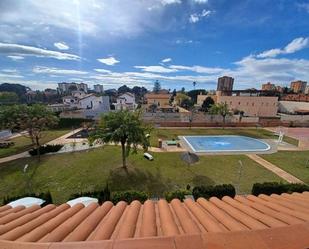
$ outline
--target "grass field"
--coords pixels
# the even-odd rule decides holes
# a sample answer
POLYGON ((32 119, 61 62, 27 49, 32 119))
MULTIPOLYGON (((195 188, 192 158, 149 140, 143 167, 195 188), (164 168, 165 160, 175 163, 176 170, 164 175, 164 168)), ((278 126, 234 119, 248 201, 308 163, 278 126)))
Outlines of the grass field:
MULTIPOLYGON (((177 139, 178 136, 185 135, 240 135, 253 137, 255 138, 268 139, 279 138, 276 136, 274 136, 273 132, 260 128, 256 129, 257 128, 232 129, 224 128, 226 129, 218 128, 212 128, 208 129, 154 129, 151 133, 151 139, 150 141, 152 146, 158 146, 158 139, 177 139)), ((298 140, 285 136, 284 141, 298 146, 298 140)))
POLYGON ((197 164, 190 166, 181 161, 179 153, 153 153, 155 160, 151 162, 144 159, 141 154, 130 155, 128 171, 121 169, 121 157, 120 148, 112 146, 105 146, 107 147, 82 152, 49 156, 43 156, 39 165, 35 158, 28 158, 14 161, 0 165, 0 200, 6 195, 17 195, 31 190, 36 191, 42 191, 51 190, 54 200, 58 203, 66 201, 72 193, 91 190, 98 188, 103 188, 107 182, 113 191, 120 190, 142 190, 147 192, 154 196, 162 196, 165 191, 169 191, 180 188, 184 188, 189 184, 192 186, 204 184, 212 184, 231 183, 238 187, 239 172, 239 159, 243 164, 243 168, 240 180, 240 193, 249 193, 253 183, 257 182, 274 181, 281 181, 281 179, 245 156, 202 156, 197 164), (28 172, 24 175, 23 170, 25 164, 29 164, 28 172))
MULTIPOLYGON (((0 158, 2 158, 8 156, 26 151, 32 148, 31 141, 28 137, 22 136, 10 140, 15 143, 15 145, 8 148, 1 148, 0 151, 0 158)), ((45 131, 41 140, 42 145, 43 144, 48 142, 65 134, 69 132, 69 130, 63 130, 65 129, 61 130, 53 130, 45 131)))
POLYGON ((279 167, 295 176, 303 181, 307 184, 309 184, 309 151, 282 151, 274 154, 262 155, 263 158, 269 161, 279 167))

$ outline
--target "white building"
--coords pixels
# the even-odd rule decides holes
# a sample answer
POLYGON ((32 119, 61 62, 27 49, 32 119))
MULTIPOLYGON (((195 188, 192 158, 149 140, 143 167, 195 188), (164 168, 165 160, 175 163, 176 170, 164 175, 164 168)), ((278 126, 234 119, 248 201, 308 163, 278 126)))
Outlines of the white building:
POLYGON ((119 96, 116 101, 117 101, 114 105, 116 110, 134 110, 137 106, 136 102, 135 101, 135 95, 131 93, 127 92, 119 96))
POLYGON ((60 94, 71 93, 73 91, 82 91, 86 93, 88 92, 88 85, 84 83, 77 83, 73 82, 71 83, 61 82, 63 83, 58 83, 58 91, 60 94))
POLYGON ((99 84, 95 84, 97 85, 94 85, 94 91, 97 93, 103 93, 104 91, 103 85, 99 84))
POLYGON ((79 100, 79 109, 88 109, 97 110, 97 109, 105 112, 110 110, 109 96, 96 96, 92 94, 90 94, 79 100))

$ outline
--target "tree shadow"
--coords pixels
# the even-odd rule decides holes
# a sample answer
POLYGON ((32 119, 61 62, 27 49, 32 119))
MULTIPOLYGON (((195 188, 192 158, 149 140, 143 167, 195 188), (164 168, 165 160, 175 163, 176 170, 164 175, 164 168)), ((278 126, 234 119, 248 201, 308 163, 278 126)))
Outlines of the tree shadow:
POLYGON ((206 176, 202 175, 195 175, 192 180, 193 185, 196 186, 201 186, 201 185, 205 186, 210 185, 214 185, 215 183, 212 179, 206 176))
POLYGON ((164 192, 168 191, 172 188, 171 180, 162 176, 161 172, 158 169, 154 174, 150 172, 134 168, 130 168, 126 169, 122 168, 118 168, 112 171, 111 169, 108 179, 108 183, 112 191, 125 191, 130 190, 143 191, 148 193, 152 196, 158 197, 163 196, 164 192))

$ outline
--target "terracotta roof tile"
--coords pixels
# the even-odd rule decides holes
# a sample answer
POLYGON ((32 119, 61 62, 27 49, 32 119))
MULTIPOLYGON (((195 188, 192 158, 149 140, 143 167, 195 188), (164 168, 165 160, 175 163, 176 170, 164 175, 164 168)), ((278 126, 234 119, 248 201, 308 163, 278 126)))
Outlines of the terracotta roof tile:
POLYGON ((196 201, 187 198, 184 202, 174 199, 169 203, 163 199, 157 202, 149 200, 142 205, 139 201, 134 201, 129 205, 123 201, 114 206, 111 202, 106 202, 100 205, 93 203, 86 207, 80 203, 71 207, 65 204, 59 206, 51 205, 41 208, 37 206, 26 208, 22 206, 14 208, 7 206, 0 207, 0 248, 9 248, 13 249, 22 248, 51 248, 55 249, 76 248, 108 248, 112 249, 137 248, 166 248, 170 249, 195 248, 300 248, 305 245, 309 248, 309 194, 306 192, 301 194, 297 193, 292 194, 249 196, 224 197, 220 200, 214 196, 208 200, 201 198, 196 201))

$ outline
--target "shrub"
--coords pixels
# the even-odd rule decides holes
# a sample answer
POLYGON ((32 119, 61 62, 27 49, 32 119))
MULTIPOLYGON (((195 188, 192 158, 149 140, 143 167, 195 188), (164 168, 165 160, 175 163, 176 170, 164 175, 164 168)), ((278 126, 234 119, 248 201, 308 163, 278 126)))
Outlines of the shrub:
POLYGON ((167 192, 165 194, 165 199, 169 202, 174 199, 178 199, 182 201, 185 199, 185 195, 191 195, 192 193, 190 191, 186 190, 175 190, 177 191, 167 192))
POLYGON ((264 194, 268 195, 275 194, 289 193, 296 192, 300 192, 309 191, 309 186, 304 184, 287 184, 275 182, 267 182, 263 183, 256 183, 253 185, 251 193, 256 196, 258 196, 260 194, 264 194))
MULTIPOLYGON (((40 146, 39 151, 40 151, 40 155, 42 155, 48 153, 58 152, 58 151, 64 146, 60 144, 52 145, 48 145, 50 144, 46 145, 40 146)), ((29 151, 29 154, 32 156, 36 156, 37 154, 37 149, 33 149, 29 151)))
POLYGON ((84 192, 77 193, 72 195, 71 196, 69 199, 70 200, 81 197, 88 197, 97 198, 99 202, 99 204, 101 204, 106 201, 110 201, 111 199, 111 195, 110 190, 108 186, 107 184, 103 190, 99 190, 84 192))
POLYGON ((8 196, 4 197, 3 201, 3 205, 5 205, 13 201, 17 200, 21 198, 28 197, 32 197, 39 198, 45 200, 45 202, 41 205, 43 206, 47 206, 45 205, 52 204, 53 202, 52 197, 50 191, 46 191, 48 192, 38 193, 26 193, 22 195, 14 196, 8 196))
POLYGON ((206 186, 200 186, 194 187, 192 193, 195 199, 197 199, 200 197, 202 197, 208 199, 211 197, 215 197, 222 198, 223 196, 227 196, 234 197, 236 193, 236 191, 233 185, 229 184, 222 184, 224 185, 206 186))
POLYGON ((133 191, 126 191, 124 192, 113 192, 112 195, 112 202, 115 204, 119 202, 120 201, 124 201, 128 203, 130 203, 135 200, 137 200, 143 203, 149 198, 147 194, 145 192, 133 191))
POLYGON ((91 119, 75 118, 60 118, 58 125, 58 128, 77 128, 81 127, 83 123, 91 123, 94 121, 91 119))

